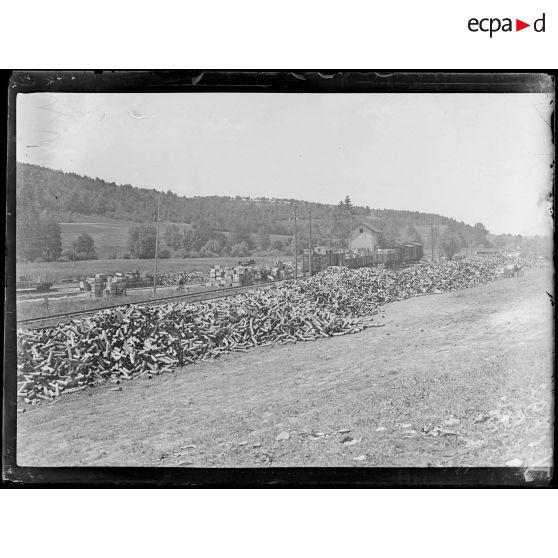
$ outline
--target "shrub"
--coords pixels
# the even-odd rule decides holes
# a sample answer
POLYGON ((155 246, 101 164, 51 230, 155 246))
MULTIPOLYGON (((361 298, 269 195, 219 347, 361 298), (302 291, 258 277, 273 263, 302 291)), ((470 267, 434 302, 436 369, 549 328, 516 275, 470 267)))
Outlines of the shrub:
POLYGON ((231 256, 236 257, 244 257, 251 254, 248 246, 246 242, 244 241, 243 241, 239 243, 232 246, 230 252, 231 256))
POLYGON ((151 225, 142 225, 144 226, 133 227, 129 229, 128 247, 134 257, 141 259, 152 259, 155 255, 156 229, 151 225))
POLYGON ((94 241, 92 237, 86 233, 82 233, 73 244, 73 248, 75 252, 79 255, 79 260, 97 259, 97 255, 95 250, 94 241))

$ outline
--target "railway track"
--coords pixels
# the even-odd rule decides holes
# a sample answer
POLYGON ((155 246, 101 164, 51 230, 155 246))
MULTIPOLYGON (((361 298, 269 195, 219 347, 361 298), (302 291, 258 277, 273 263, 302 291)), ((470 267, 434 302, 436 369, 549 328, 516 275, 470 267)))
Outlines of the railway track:
POLYGON ((18 326, 48 322, 53 320, 70 319, 76 317, 94 314, 102 311, 130 305, 138 306, 151 305, 159 305, 174 301, 185 300, 191 302, 198 302, 220 298, 224 298, 252 290, 255 288, 266 288, 276 284, 294 280, 292 279, 281 279, 270 283, 260 284, 245 286, 219 288, 197 293, 187 293, 167 296, 151 300, 135 302, 122 303, 89 310, 78 310, 71 312, 62 313, 24 319, 16 321, 18 326))

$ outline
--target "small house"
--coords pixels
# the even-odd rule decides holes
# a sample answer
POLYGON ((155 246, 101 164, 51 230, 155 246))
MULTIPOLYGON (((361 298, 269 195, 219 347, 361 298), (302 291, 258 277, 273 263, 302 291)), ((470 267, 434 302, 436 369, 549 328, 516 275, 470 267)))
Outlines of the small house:
POLYGON ((380 244, 383 235, 381 231, 370 225, 365 223, 360 223, 351 230, 349 238, 349 246, 350 250, 363 253, 374 252, 380 244))

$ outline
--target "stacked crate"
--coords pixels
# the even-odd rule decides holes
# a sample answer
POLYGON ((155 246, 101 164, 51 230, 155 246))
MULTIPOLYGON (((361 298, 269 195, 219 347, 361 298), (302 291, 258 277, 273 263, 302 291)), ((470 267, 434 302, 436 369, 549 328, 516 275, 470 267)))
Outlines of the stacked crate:
POLYGON ((111 296, 119 296, 124 294, 125 290, 124 278, 120 275, 112 277, 109 281, 109 288, 111 296))
POLYGON ((142 286, 140 273, 137 271, 129 272, 125 275, 124 280, 124 288, 136 288, 142 286))
POLYGON ((293 267, 287 269, 283 263, 272 268, 265 266, 254 267, 250 266, 240 265, 233 268, 216 265, 209 270, 209 286, 243 286, 280 279, 288 278, 293 276, 293 267))
POLYGON ((238 266, 233 269, 233 286, 245 286, 247 283, 247 279, 248 275, 247 272, 247 268, 242 266, 238 266))
POLYGON ((103 295, 104 281, 104 276, 101 274, 96 274, 93 280, 94 289, 95 297, 100 297, 103 295))
POLYGON ((230 288, 233 284, 234 275, 234 271, 230 268, 226 267, 224 271, 224 285, 230 288))
POLYGON ((209 274, 209 286, 219 286, 224 276, 224 270, 217 264, 211 268, 209 274))

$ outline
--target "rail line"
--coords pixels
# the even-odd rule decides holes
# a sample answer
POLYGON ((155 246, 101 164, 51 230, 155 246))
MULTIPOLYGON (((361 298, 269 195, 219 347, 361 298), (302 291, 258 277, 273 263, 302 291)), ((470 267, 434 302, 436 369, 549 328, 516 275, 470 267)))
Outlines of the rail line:
POLYGON ((220 298, 224 298, 252 290, 255 288, 266 288, 287 281, 294 281, 294 279, 280 279, 270 283, 265 283, 245 286, 220 288, 196 293, 186 293, 177 295, 173 295, 150 300, 135 302, 125 302, 118 304, 87 310, 78 310, 70 312, 23 319, 15 321, 18 326, 64 318, 68 319, 75 317, 95 314, 102 311, 132 305, 138 306, 149 305, 158 305, 181 299, 186 299, 191 302, 200 302, 220 298))

